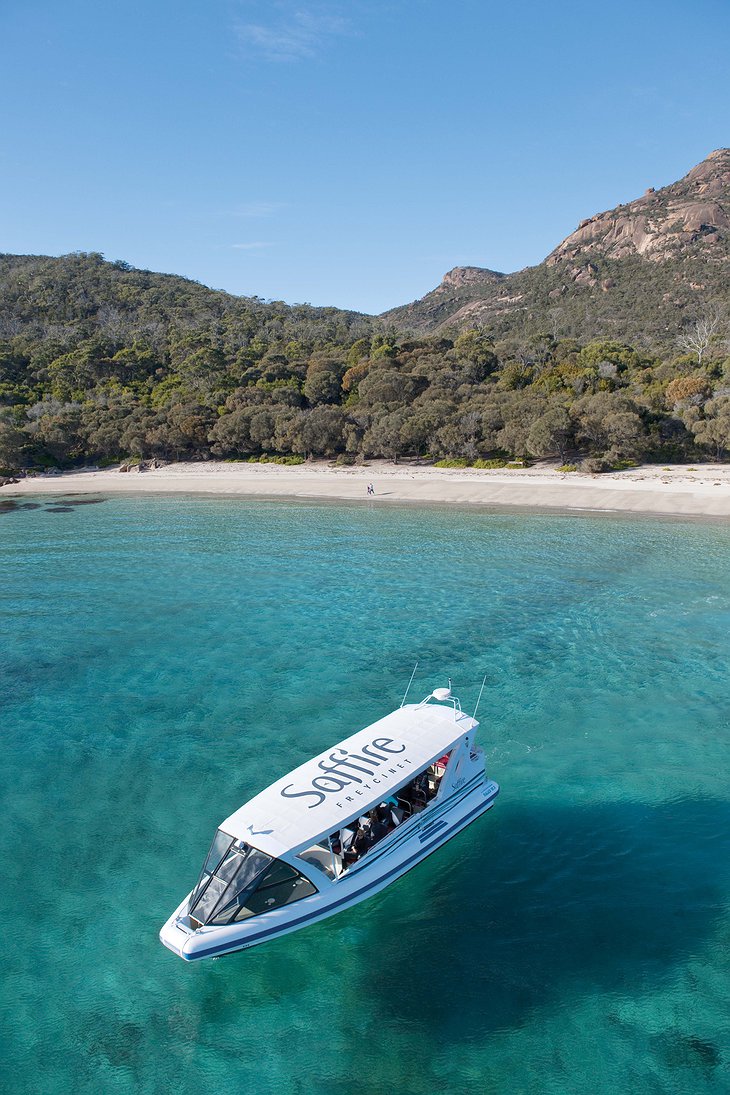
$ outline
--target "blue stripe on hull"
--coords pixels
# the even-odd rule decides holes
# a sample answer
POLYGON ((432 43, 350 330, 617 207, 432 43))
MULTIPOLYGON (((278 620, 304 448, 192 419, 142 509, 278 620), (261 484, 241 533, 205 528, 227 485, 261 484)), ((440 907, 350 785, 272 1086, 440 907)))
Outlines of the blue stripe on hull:
POLYGON ((436 832, 441 830, 448 825, 447 821, 441 820, 432 824, 419 835, 419 840, 422 844, 433 836, 436 832))
MULTIPOLYGON (((189 954, 182 953, 182 957, 188 962, 218 954, 232 953, 262 942, 267 938, 286 933, 297 926, 310 922, 314 922, 331 914, 338 908, 352 902, 357 898, 364 899, 368 893, 380 887, 390 878, 399 874, 404 874, 427 857, 423 853, 441 843, 446 834, 442 833, 420 849, 418 858, 408 864, 403 864, 378 878, 368 885, 327 906, 326 910, 304 916, 286 924, 265 930, 236 942, 215 946, 189 954)), ((496 797, 496 793, 464 817, 453 830, 450 835, 455 835, 490 807, 496 797)))

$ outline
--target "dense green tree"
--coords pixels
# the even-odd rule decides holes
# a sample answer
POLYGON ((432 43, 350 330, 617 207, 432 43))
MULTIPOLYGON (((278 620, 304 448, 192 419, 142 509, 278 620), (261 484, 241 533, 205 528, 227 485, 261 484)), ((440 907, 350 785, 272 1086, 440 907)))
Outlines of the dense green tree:
POLYGON ((692 419, 690 423, 690 428, 697 442, 711 452, 718 461, 722 460, 730 451, 730 396, 724 395, 714 399, 705 405, 703 415, 692 419))
POLYGON ((563 464, 574 443, 574 424, 564 404, 553 404, 533 422, 527 435, 526 448, 530 454, 539 457, 547 457, 558 456, 563 464))
POLYGON ((8 409, 0 409, 0 469, 11 470, 21 467, 26 461, 31 446, 29 432, 20 428, 16 422, 12 411, 8 409))
POLYGON ((496 448, 509 454, 521 457, 529 455, 528 438, 533 422, 545 412, 547 402, 541 393, 515 391, 501 395, 500 408, 502 424, 495 437, 496 448))
POLYGON ((319 404, 331 404, 339 402, 342 392, 342 380, 345 369, 344 364, 336 358, 316 355, 311 358, 307 368, 303 392, 308 403, 312 406, 319 404))
POLYGON ((447 443, 445 447, 441 436, 453 412, 453 405, 443 399, 432 399, 427 401, 417 402, 410 412, 405 413, 400 431, 400 436, 403 446, 402 452, 422 456, 428 453, 452 452, 447 443))
POLYGON ((493 340, 485 331, 478 329, 469 329, 458 336, 453 345, 453 356, 458 363, 466 363, 469 367, 469 378, 472 383, 479 383, 484 380, 498 368, 499 360, 494 350, 493 340))
POLYGON ((81 406, 77 403, 66 403, 50 398, 29 408, 27 432, 36 453, 42 458, 49 458, 53 461, 62 463, 73 459, 82 452, 81 437, 81 406))
POLYGON ((341 408, 330 406, 319 406, 299 413, 293 445, 294 450, 308 457, 332 455, 344 450, 344 437, 345 415, 341 408))
POLYGON ((382 413, 374 419, 364 435, 362 444, 365 455, 374 456, 385 456, 395 462, 408 451, 410 442, 404 435, 403 428, 408 416, 406 411, 402 409, 382 413))
POLYGON ((577 401, 571 410, 576 421, 576 436, 579 443, 587 444, 591 451, 601 453, 609 461, 639 459, 650 449, 650 436, 637 406, 626 396, 605 392, 601 392, 577 401))
POLYGON ((360 402, 372 407, 379 405, 396 406, 410 403, 417 393, 417 385, 411 377, 403 374, 394 368, 382 367, 371 369, 359 383, 358 392, 360 402))
POLYGON ((246 406, 231 411, 221 416, 213 426, 208 435, 212 453, 217 456, 226 456, 246 455, 254 453, 256 449, 251 437, 251 420, 257 412, 257 407, 246 406))

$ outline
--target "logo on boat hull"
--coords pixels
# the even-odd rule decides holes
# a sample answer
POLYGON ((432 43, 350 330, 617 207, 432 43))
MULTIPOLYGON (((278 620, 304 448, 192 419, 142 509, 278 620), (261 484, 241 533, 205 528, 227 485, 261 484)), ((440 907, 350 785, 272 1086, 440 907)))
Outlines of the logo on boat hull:
POLYGON ((395 761, 395 755, 404 753, 407 747, 403 744, 397 745, 393 739, 380 737, 361 747, 360 753, 351 753, 340 746, 317 764, 323 774, 312 779, 309 789, 291 790, 296 784, 289 784, 280 791, 281 796, 287 798, 313 798, 313 802, 308 803, 308 809, 313 809, 325 802, 329 794, 338 795, 347 788, 354 788, 359 795, 361 788, 371 789, 371 784, 379 784, 386 770, 383 766, 396 763, 399 768, 411 763, 405 757, 395 761))

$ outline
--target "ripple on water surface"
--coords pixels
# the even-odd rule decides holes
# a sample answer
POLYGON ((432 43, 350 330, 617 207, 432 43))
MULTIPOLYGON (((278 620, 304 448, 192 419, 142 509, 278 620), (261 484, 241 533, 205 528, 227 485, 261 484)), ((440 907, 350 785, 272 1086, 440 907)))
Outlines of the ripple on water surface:
POLYGON ((725 1092, 730 1088, 727 939, 729 918, 728 679, 730 608, 730 530, 724 525, 661 521, 189 498, 82 500, 66 496, 6 506, 0 536, 1 674, 4 913, 16 942, 4 959, 2 1085, 7 1092, 200 1092, 422 1095, 423 1091, 512 1093, 725 1092), (397 884, 358 908, 278 942, 219 962, 185 966, 159 945, 156 931, 193 881, 215 825, 250 795, 297 763, 396 706, 417 655, 422 663, 413 691, 421 696, 450 673, 467 707, 474 703, 483 672, 490 676, 479 714, 491 772, 504 788, 494 810, 397 884))

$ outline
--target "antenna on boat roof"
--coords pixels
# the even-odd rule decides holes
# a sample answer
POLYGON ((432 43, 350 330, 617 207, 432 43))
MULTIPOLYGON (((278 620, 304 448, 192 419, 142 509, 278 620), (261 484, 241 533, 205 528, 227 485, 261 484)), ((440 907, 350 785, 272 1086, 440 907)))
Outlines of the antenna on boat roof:
POLYGON ((400 705, 401 709, 404 706, 406 699, 415 675, 419 663, 417 659, 406 690, 400 705))
POLYGON ((487 679, 487 675, 484 676, 479 694, 472 718, 476 720, 476 715, 485 685, 487 679))

